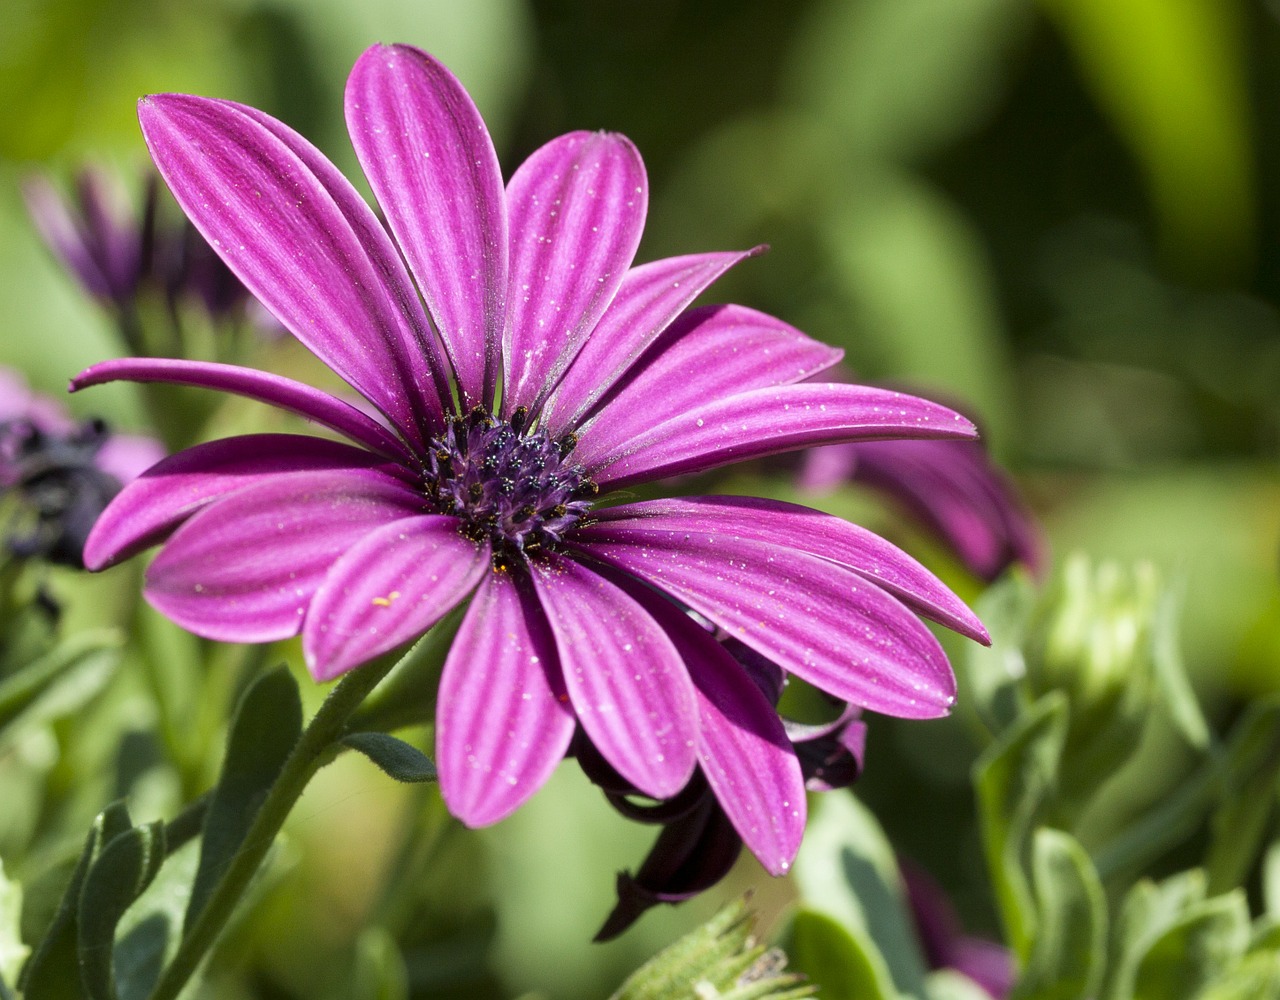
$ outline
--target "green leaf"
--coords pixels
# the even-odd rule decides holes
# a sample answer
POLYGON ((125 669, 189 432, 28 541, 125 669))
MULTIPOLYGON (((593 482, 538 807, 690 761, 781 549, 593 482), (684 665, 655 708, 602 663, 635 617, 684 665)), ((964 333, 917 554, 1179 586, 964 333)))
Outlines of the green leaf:
POLYGON ((1067 730, 1067 700, 1061 692, 1049 692, 1033 705, 1014 726, 982 754, 973 767, 984 850, 1006 936, 1023 966, 1029 961, 1037 931, 1036 903, 1026 874, 1030 866, 1030 837, 1053 789, 1067 730))
POLYGON ((87 836, 85 844, 54 918, 23 972, 18 984, 24 995, 30 998, 51 997, 60 1000, 87 1000, 88 996, 80 975, 77 949, 79 937, 79 906, 81 894, 89 872, 105 844, 131 829, 132 825, 126 808, 121 801, 110 805, 96 817, 87 836))
POLYGON ((115 630, 91 630, 74 634, 47 654, 0 682, 0 748, 6 747, 23 732, 33 726, 72 714, 84 705, 100 691, 119 662, 120 635, 115 630))
POLYGON ((1224 892, 1242 883, 1259 853, 1275 803, 1275 791, 1280 773, 1280 700, 1252 703, 1235 727, 1229 741, 1220 802, 1211 820, 1211 838, 1205 864, 1211 893, 1224 892))
POLYGON ((1107 937, 1107 905, 1098 877, 1086 852, 1072 836, 1060 831, 1041 827, 1034 836, 1032 867, 1037 919, 1037 931, 1029 959, 1011 995, 1019 1000, 1033 997, 1037 1000, 1081 1000, 1095 996, 1102 975, 1107 937))
POLYGON ((231 724, 222 771, 212 795, 204 821, 200 858, 184 925, 188 930, 201 912, 227 865, 239 850, 270 789, 280 773, 289 754, 301 735, 302 707, 297 684, 283 665, 258 677, 243 695, 231 724))
POLYGON ((949 969, 941 969, 930 974, 926 981, 926 989, 929 1000, 990 1000, 990 994, 973 980, 962 974, 949 969))
POLYGON ((1197 996, 1196 1000, 1280 1000, 1280 950, 1273 949, 1266 952, 1248 955, 1234 968, 1219 980, 1210 984, 1197 996))
POLYGON ((987 627, 992 641, 988 648, 975 643, 965 643, 963 669, 957 673, 961 691, 958 699, 960 706, 973 706, 991 734, 999 733, 1015 722, 1019 709, 1017 686, 1027 675, 1027 665, 1023 650, 1038 600, 1036 589, 1029 575, 1019 569, 1003 577, 983 593, 974 605, 975 612, 987 627))
POLYGON ((822 797, 816 817, 810 822, 803 850, 796 861, 795 877, 802 899, 808 906, 834 919, 854 938, 877 977, 882 995, 923 997, 925 967, 893 850, 874 816, 851 794, 833 793, 822 797))
POLYGON ((385 928, 374 926, 362 932, 356 943, 356 956, 352 989, 349 995, 352 1000, 409 1000, 408 974, 404 959, 394 939, 385 928))
POLYGON ((1243 891, 1238 890, 1192 905, 1174 925, 1158 937, 1142 957, 1135 974, 1132 996, 1136 1000, 1191 1000, 1200 990, 1221 979, 1243 954, 1248 944, 1249 924, 1247 904, 1243 891))
POLYGON ((7 878, 4 873, 2 860, 0 863, 0 982, 16 982, 19 971, 30 952, 30 948, 24 944, 21 938, 20 923, 22 908, 22 889, 20 884, 7 878))
POLYGON ((747 1000, 796 1000, 813 995, 813 989, 801 983, 800 977, 782 971, 787 958, 782 953, 755 943, 752 933, 752 919, 743 899, 724 907, 708 922, 665 949, 633 973, 609 1000, 747 1000))
POLYGON ((1280 838, 1272 842, 1265 855, 1263 866, 1263 892, 1266 911, 1268 915, 1280 920, 1280 838))
POLYGON ((385 733, 377 732, 357 732, 343 736, 341 742, 365 755, 385 773, 397 781, 408 783, 420 783, 438 780, 435 764, 419 749, 404 741, 385 733))
POLYGON ((435 704, 443 665, 461 622, 465 606, 453 610, 427 632, 425 636, 412 646, 392 671, 352 715, 349 725, 352 730, 388 731, 434 721, 435 704))
POLYGON ((894 1000, 897 995, 883 958, 873 949, 868 952, 869 940, 865 935, 855 936, 830 915, 802 906, 793 916, 783 944, 796 970, 804 974, 825 1000, 894 1000))
POLYGON ((1162 595, 1157 605, 1152 623, 1152 661, 1157 691, 1166 705, 1174 725, 1191 746, 1201 750, 1207 748, 1211 739, 1209 729, 1187 675, 1182 655, 1179 634, 1182 623, 1180 594, 1170 587, 1162 595))
POLYGON ((163 823, 156 822, 124 831, 106 844, 90 868, 81 891, 78 912, 78 957, 83 984, 90 1000, 114 1000, 117 995, 113 975, 116 927, 125 912, 149 885, 166 857, 163 823))

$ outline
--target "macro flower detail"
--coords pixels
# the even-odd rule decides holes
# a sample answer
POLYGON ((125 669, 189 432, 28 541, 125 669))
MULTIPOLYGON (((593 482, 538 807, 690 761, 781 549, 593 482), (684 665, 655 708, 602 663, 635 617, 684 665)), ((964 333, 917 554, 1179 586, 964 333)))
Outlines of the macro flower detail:
POLYGON ((85 560, 100 569, 162 542, 146 578, 146 597, 191 632, 223 641, 266 642, 298 635, 314 678, 326 681, 418 636, 469 599, 441 677, 435 736, 442 793, 452 812, 473 826, 497 821, 527 800, 565 755, 576 727, 631 786, 656 800, 674 796, 700 768, 743 838, 771 872, 788 868, 804 828, 803 776, 775 709, 718 642, 686 613, 692 609, 751 649, 844 702, 912 718, 945 714, 955 682, 940 646, 918 615, 985 642, 983 626, 937 579, 886 541, 843 521, 794 505, 726 496, 624 503, 609 495, 651 481, 816 444, 887 437, 973 437, 973 424, 945 407, 893 391, 807 381, 841 356, 777 319, 739 306, 691 306, 713 280, 754 252, 696 254, 633 266, 647 207, 647 179, 637 150, 619 134, 572 132, 536 150, 504 187, 492 141, 469 95, 439 62, 410 46, 375 46, 359 57, 346 86, 346 118, 355 148, 387 223, 309 142, 263 112, 222 100, 163 94, 142 100, 139 117, 154 160, 184 211, 241 280, 301 342, 365 398, 377 418, 339 398, 287 378, 233 365, 141 358, 102 362, 73 379, 74 390, 119 379, 193 384, 251 397, 293 411, 346 439, 263 433, 200 444, 168 458, 119 494, 90 535, 85 560))

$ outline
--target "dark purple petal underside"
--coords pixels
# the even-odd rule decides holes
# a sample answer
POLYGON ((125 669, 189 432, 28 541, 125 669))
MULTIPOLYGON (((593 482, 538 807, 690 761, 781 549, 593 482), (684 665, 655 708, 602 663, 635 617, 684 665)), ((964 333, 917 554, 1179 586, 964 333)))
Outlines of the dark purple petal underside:
POLYGON ((403 444, 384 427, 352 405, 319 389, 281 376, 229 364, 157 358, 127 358, 103 362, 86 369, 70 381, 70 392, 115 381, 160 382, 206 388, 245 396, 294 413, 331 429, 370 449, 397 460, 404 460, 408 454, 403 444))
POLYGON ((611 451, 602 452, 585 432, 579 447, 589 475, 602 487, 618 490, 652 479, 711 469, 719 466, 819 444, 883 438, 969 438, 977 434, 974 425, 958 413, 922 399, 893 391, 843 384, 806 383, 751 390, 725 399, 713 399, 675 418, 649 425, 633 438, 614 442, 611 451))
POLYGON ((672 532, 687 529, 700 529, 747 537, 798 550, 843 565, 895 596, 918 613, 981 643, 989 643, 988 633, 973 612, 930 571, 891 543, 872 532, 837 517, 799 505, 753 497, 709 496, 648 501, 605 509, 596 515, 601 522, 626 521, 631 528, 672 532))
POLYGON ((259 111, 228 102, 166 93, 141 100, 138 115, 154 160, 184 211, 240 280, 313 352, 377 406, 409 440, 419 444, 442 423, 442 402, 448 391, 441 360, 415 288, 385 230, 351 185, 315 148, 285 126, 259 111))
POLYGON ((543 414, 550 432, 555 437, 579 425, 600 399, 619 380, 673 321, 710 285, 739 261, 764 251, 761 246, 749 251, 699 254, 663 259, 632 268, 626 273, 614 299, 553 392, 543 414))
POLYGON ((508 233, 503 183, 495 150, 481 116, 463 87, 443 65, 424 52, 406 45, 377 45, 365 51, 353 69, 346 87, 346 121, 358 158, 411 269, 456 374, 465 409, 492 399, 497 377, 507 286, 508 233))
POLYGON ((568 366, 609 305, 635 255, 647 210, 647 178, 638 152, 625 136, 601 132, 573 132, 554 139, 533 153, 515 173, 507 188, 510 235, 510 279, 503 353, 505 369, 504 412, 540 402, 568 366))
POLYGON ((205 507, 177 529, 146 572, 145 596, 157 609, 187 629, 205 637, 230 642, 268 642, 295 635, 302 628, 310 601, 336 559, 381 523, 409 515, 420 501, 401 481, 371 468, 289 473, 264 478, 205 507))
POLYGON ((481 582, 452 645, 441 676, 438 702, 436 743, 441 792, 450 812, 472 828, 494 823, 513 812, 545 782, 565 754, 576 724, 560 672, 554 639, 536 597, 508 573, 490 572, 481 582))
POLYGON ((835 697, 886 714, 910 718, 930 718, 946 714, 955 698, 955 679, 939 643, 915 615, 889 594, 835 563, 746 536, 697 529, 655 530, 644 522, 612 521, 580 529, 574 540, 587 553, 627 571, 675 597, 766 657, 835 697))
POLYGON ((234 437, 198 445, 166 458, 126 485, 98 519, 87 541, 84 556, 87 568, 99 570, 124 560, 163 540, 182 522, 213 501, 276 475, 325 470, 350 470, 375 467, 385 461, 379 456, 339 442, 297 435, 265 434, 234 437))
POLYGON ((531 576, 554 635, 565 682, 576 714, 592 743, 623 776, 645 794, 657 799, 674 795, 690 777, 696 764, 697 715, 695 689, 671 640, 647 612, 617 586, 570 559, 554 556, 531 566, 531 576))
POLYGON ((347 550, 334 563, 309 608, 303 630, 303 655, 312 677, 325 682, 425 632, 473 591, 489 567, 489 546, 462 536, 458 519, 441 515, 421 515, 421 499, 413 516, 380 525, 347 550))

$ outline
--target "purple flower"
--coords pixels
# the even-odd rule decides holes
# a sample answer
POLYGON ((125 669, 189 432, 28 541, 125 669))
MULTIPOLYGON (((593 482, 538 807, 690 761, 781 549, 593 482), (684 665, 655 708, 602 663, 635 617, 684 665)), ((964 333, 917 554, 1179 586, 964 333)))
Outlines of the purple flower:
POLYGON ((157 179, 153 174, 145 180, 140 208, 132 212, 102 173, 87 168, 76 177, 74 202, 63 197, 48 179, 34 175, 23 185, 28 211, 44 242, 86 291, 124 313, 132 313, 136 297, 146 289, 162 294, 174 310, 183 299, 195 299, 213 320, 228 319, 253 306, 248 291, 185 218, 178 224, 166 223, 158 196, 157 179))
POLYGON ((674 796, 700 767, 732 821, 771 872, 787 869, 805 826, 800 765, 774 708, 722 646, 684 612, 693 609, 772 661, 842 700, 905 717, 937 717, 952 704, 955 682, 942 650, 917 613, 983 641, 986 632, 967 608, 917 563, 868 531, 802 507, 734 496, 603 504, 600 497, 659 479, 813 444, 890 435, 972 437, 973 425, 948 409, 897 392, 803 381, 840 356, 776 319, 738 306, 689 307, 713 280, 752 252, 693 255, 632 266, 646 211, 646 173, 633 145, 619 134, 572 132, 535 151, 504 188, 492 143, 474 103, 448 71, 428 55, 407 46, 374 46, 360 57, 346 86, 347 125, 388 227, 317 149, 275 119, 244 105, 183 95, 150 96, 140 104, 141 125, 155 161, 181 206, 241 280, 298 338, 367 400, 380 420, 321 390, 256 370, 189 361, 130 359, 101 363, 74 379, 73 389, 119 379, 201 385, 257 398, 298 413, 350 441, 274 433, 213 441, 173 455, 120 494, 92 533, 86 559, 99 569, 163 541, 147 574, 146 597, 189 630, 217 640, 266 643, 298 634, 312 676, 326 681, 418 636, 470 598, 440 680, 435 740, 442 791, 450 810, 471 826, 493 822, 512 812, 544 782, 568 748, 576 726, 630 785, 656 800, 674 796))
POLYGON ((816 492, 827 492, 848 481, 864 484, 898 502, 958 557, 966 569, 989 583, 1015 562, 1039 572, 1044 564, 1044 545, 1036 522, 1010 480, 991 461, 984 447, 979 442, 946 440, 903 440, 847 443, 807 451, 799 475, 800 487, 816 492))
POLYGON ((84 544, 93 524, 121 487, 165 455, 159 443, 150 438, 111 434, 103 422, 95 418, 77 423, 53 400, 31 391, 18 373, 0 367, 0 493, 14 502, 7 531, 9 552, 22 558, 37 557, 55 563, 82 568, 84 544))

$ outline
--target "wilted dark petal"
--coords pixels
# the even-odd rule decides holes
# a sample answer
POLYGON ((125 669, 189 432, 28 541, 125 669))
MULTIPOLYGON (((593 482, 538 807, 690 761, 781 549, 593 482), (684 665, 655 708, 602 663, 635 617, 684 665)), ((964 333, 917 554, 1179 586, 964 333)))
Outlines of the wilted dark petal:
POLYGON ((468 94, 448 70, 428 54, 406 45, 378 45, 364 51, 347 81, 346 120, 359 160, 422 292, 429 313, 452 360, 466 408, 492 399, 497 375, 507 287, 508 237, 503 183, 497 157, 484 122, 468 94))
POLYGON ((89 293, 105 299, 116 298, 118 291, 96 250, 74 217, 65 199, 47 179, 35 175, 23 183, 23 193, 29 214, 40 236, 53 253, 89 293))
POLYGON ((491 571, 481 582, 452 645, 441 676, 436 725, 437 762, 442 795, 451 813, 473 828, 493 823, 510 814, 542 786, 565 754, 576 725, 561 676, 554 640, 537 599, 507 573, 491 571))
POLYGON ((331 429, 390 458, 404 460, 409 456, 403 444, 384 427, 349 403, 304 383, 258 370, 220 363, 154 358, 127 358, 102 362, 87 369, 71 380, 70 391, 121 380, 136 382, 161 382, 207 388, 245 396, 294 413, 331 429))
POLYGON ((540 402, 574 357, 609 305, 635 255, 647 210, 647 178, 638 152, 627 138, 611 133, 573 132, 554 139, 533 153, 515 173, 507 188, 510 234, 510 278, 503 349, 505 370, 504 413, 540 402))
POLYGON ((303 654, 309 670, 316 680, 327 681, 421 634, 466 598, 488 571, 490 556, 488 543, 477 543, 460 534, 461 522, 456 518, 438 515, 420 515, 420 502, 414 516, 394 521, 389 518, 350 547, 331 567, 309 608, 303 631, 303 654))
POLYGON ((558 385, 543 413, 552 436, 558 436, 577 426, 607 391, 623 376, 666 328, 708 287, 737 262, 764 251, 762 246, 749 251, 698 254, 659 260, 635 267, 626 273, 614 299, 558 385))
POLYGON ((414 497, 398 480, 371 469, 348 469, 266 476, 204 508, 179 527, 147 570, 145 595, 157 609, 195 634, 227 642, 268 642, 298 634, 311 599, 337 559, 377 527, 415 512, 414 497))
POLYGON ((579 721, 599 752, 642 793, 658 799, 672 796, 685 784, 695 767, 698 730, 695 689, 671 639, 644 609, 614 584, 571 560, 553 556, 531 566, 531 576, 555 637, 565 683, 579 721))
MULTIPOLYGON (((382 457, 342 443, 298 435, 269 434, 234 437, 198 445, 162 460, 124 488, 100 517, 86 543, 84 556, 87 567, 98 571, 163 541, 178 525, 215 500, 279 474, 331 470, 335 472, 369 469, 385 462, 382 457)), ((407 486, 402 486, 404 504, 412 503, 421 498, 407 486)))
POLYGON ((822 726, 803 726, 784 719, 784 724, 800 762, 806 788, 811 791, 830 791, 851 785, 861 775, 864 764, 866 744, 866 724, 858 717, 860 709, 850 706, 835 722, 822 726))
POLYGON ((702 773, 737 831, 770 875, 785 874, 795 857, 805 828, 806 804, 801 768, 774 707, 724 647, 680 609, 647 588, 634 583, 625 589, 650 613, 668 635, 687 666, 698 696, 698 751, 702 773))
POLYGON ((788 385, 810 377, 838 361, 843 352, 815 341, 778 319, 741 306, 723 305, 691 309, 673 323, 614 387, 578 431, 580 440, 575 460, 590 468, 608 464, 609 457, 631 450, 629 443, 656 425, 702 411, 710 401, 727 399, 757 389, 788 385))
POLYGON ((930 718, 946 714, 955 697, 955 679, 938 642, 916 616, 886 592, 838 564, 742 535, 695 529, 663 530, 646 521, 618 520, 579 529, 573 541, 586 552, 644 580, 675 597, 769 659, 835 697, 876 711, 908 718, 930 718))
POLYGON ((878 535, 834 516, 798 505, 761 498, 721 496, 707 496, 656 500, 604 509, 596 515, 601 522, 622 521, 668 531, 699 529, 747 537, 798 550, 843 565, 898 598, 918 613, 982 643, 990 642, 987 632, 973 612, 938 579, 915 560, 878 535))
POLYGON ((852 478, 900 502, 959 557, 974 575, 990 582, 1015 561, 1037 570, 1043 562, 1043 547, 1036 524, 1008 478, 993 463, 979 443, 954 441, 886 441, 837 446, 852 450, 852 478))
POLYGON ((702 892, 721 881, 732 868, 741 851, 742 841, 712 795, 708 794, 700 806, 664 828, 636 875, 620 872, 617 882, 618 903, 594 939, 601 942, 611 940, 625 931, 646 911, 657 904, 682 902, 702 892))
POLYGON ((248 288, 314 353, 379 407, 409 440, 420 445, 442 423, 443 401, 449 397, 444 367, 416 290, 385 230, 352 186, 314 147, 282 124, 256 110, 227 102, 171 94, 151 96, 140 102, 139 117, 155 163, 187 215, 248 288))
POLYGON ((652 424, 632 439, 614 442, 615 451, 602 453, 585 434, 580 445, 588 473, 602 488, 621 489, 657 478, 698 471, 809 446, 853 440, 900 437, 913 438, 974 437, 975 425, 956 412, 922 399, 887 390, 841 384, 805 383, 747 391, 727 398, 710 400, 678 417, 652 424))

